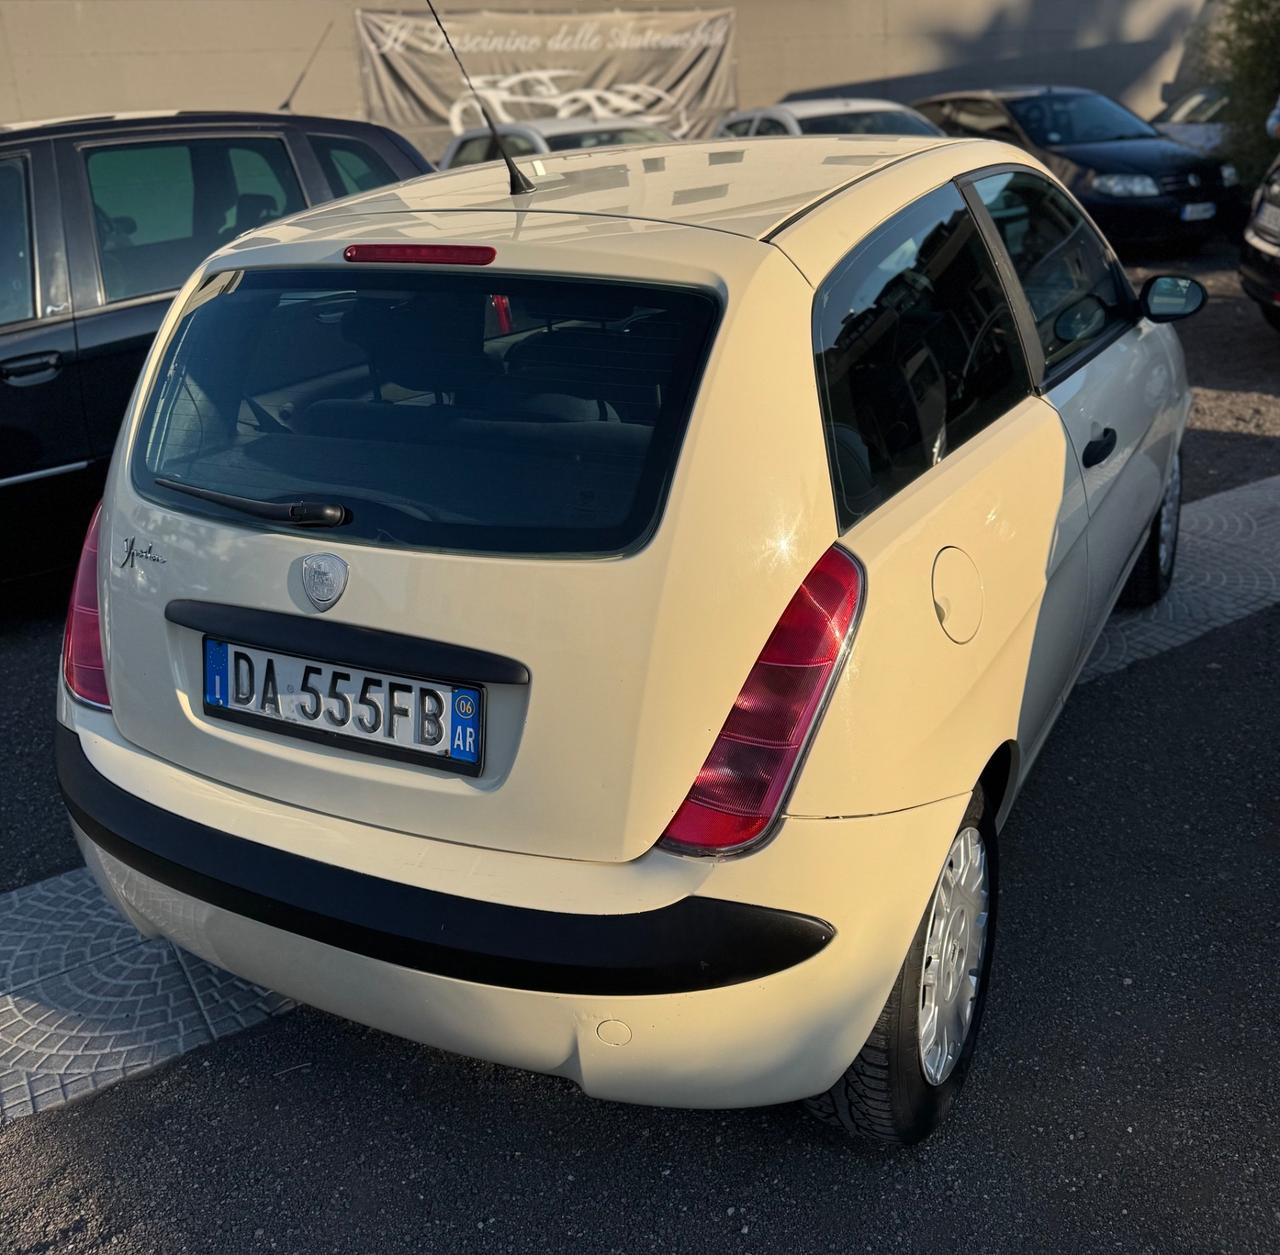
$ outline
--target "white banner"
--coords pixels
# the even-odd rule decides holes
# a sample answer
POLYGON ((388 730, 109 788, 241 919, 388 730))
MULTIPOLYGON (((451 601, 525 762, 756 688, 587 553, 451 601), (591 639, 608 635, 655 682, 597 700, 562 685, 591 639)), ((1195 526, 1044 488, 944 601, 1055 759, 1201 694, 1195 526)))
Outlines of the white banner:
POLYGON ((438 157, 452 135, 483 123, 478 102, 482 100, 496 121, 560 118, 648 121, 682 137, 709 135, 719 117, 735 105, 732 53, 734 10, 723 8, 692 11, 598 12, 514 14, 488 11, 442 14, 454 44, 472 79, 476 92, 469 92, 430 13, 362 10, 356 12, 365 100, 369 117, 404 132, 431 157, 438 157))

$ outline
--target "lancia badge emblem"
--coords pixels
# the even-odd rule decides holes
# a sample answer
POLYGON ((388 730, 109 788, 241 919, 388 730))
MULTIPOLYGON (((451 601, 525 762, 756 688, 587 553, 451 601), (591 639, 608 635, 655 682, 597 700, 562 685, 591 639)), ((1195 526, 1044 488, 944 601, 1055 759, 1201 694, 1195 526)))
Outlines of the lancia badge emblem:
POLYGON ((305 594, 318 611, 326 611, 336 604, 344 592, 348 576, 348 564, 339 556, 329 553, 307 555, 302 561, 302 582, 305 594))
POLYGON ((1188 176, 1188 183, 1191 187, 1196 188, 1200 186, 1202 181, 1200 175, 1196 173, 1190 173, 1188 176))

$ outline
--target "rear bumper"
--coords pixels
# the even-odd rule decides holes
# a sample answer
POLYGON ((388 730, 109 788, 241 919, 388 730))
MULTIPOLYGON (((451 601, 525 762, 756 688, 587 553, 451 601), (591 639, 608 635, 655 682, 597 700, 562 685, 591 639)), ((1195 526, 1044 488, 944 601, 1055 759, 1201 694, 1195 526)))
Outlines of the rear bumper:
POLYGON ((784 971, 818 954, 836 935, 830 924, 799 913, 692 895, 653 910, 627 914, 572 914, 482 901, 396 882, 251 842, 161 809, 120 789, 91 765, 76 734, 60 725, 56 733, 57 772, 66 805, 83 838, 147 879, 241 917, 363 956, 426 973, 483 984, 556 993, 624 995, 685 993, 741 983, 784 971))
POLYGON ((556 884, 569 885, 572 909, 539 909, 532 904, 564 906, 528 856, 500 855, 406 837, 405 875, 391 880, 335 864, 322 817, 294 811, 291 822, 314 823, 315 859, 236 831, 285 828, 285 807, 193 777, 120 741, 105 712, 79 712, 58 733, 58 772, 85 860, 106 893, 142 931, 163 936, 227 970, 322 1009, 428 1045, 504 1064, 567 1077, 598 1098, 668 1106, 737 1107, 785 1102, 827 1089, 855 1056, 874 1025, 926 903, 966 799, 952 799, 892 815, 846 820, 787 820, 773 843, 752 856, 711 865, 655 852, 631 864, 598 865, 539 858, 556 884), (414 884, 410 869, 448 887, 462 856, 475 898, 414 884))

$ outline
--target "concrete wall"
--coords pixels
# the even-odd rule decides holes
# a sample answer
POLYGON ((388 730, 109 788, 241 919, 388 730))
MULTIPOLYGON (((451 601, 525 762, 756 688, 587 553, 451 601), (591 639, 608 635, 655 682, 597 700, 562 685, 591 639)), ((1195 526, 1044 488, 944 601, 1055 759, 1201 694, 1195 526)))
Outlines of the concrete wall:
MULTIPOLYGON (((1177 72, 1185 32, 1203 8, 1204 0, 739 0, 737 37, 738 93, 743 105, 774 101, 791 92, 844 84, 903 98, 952 87, 1050 79, 1106 89, 1147 115, 1158 107, 1161 89, 1177 72)), ((139 109, 279 106, 329 20, 334 25, 294 104, 295 110, 360 117, 363 108, 352 13, 361 0, 0 0, 0 121, 139 109)), ((616 1, 547 0, 491 1, 487 8, 527 11, 616 8, 616 1)), ((416 0, 370 0, 368 7, 418 9, 416 0)), ((444 10, 477 7, 445 3, 444 10)), ((649 0, 636 8, 661 7, 649 0)))

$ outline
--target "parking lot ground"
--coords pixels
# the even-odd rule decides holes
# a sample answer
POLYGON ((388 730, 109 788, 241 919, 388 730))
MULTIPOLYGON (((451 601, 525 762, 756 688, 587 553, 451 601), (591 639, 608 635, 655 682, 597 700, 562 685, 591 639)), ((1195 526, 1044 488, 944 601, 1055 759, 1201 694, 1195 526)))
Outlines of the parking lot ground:
POLYGON ((1080 687, 1009 821, 1003 844, 1000 937, 982 1055, 952 1122, 927 1146, 897 1155, 851 1147, 792 1108, 725 1113, 660 1111, 589 1101, 569 1083, 448 1056, 310 1011, 297 1012, 60 1110, 17 1121, 0 1131, 0 1211, 9 1248, 19 1252, 125 1249, 131 1252, 505 1250, 706 1250, 1273 1251, 1280 1212, 1280 1142, 1272 1133, 1280 1104, 1280 1022, 1270 1011, 1280 948, 1274 903, 1280 895, 1280 791, 1272 755, 1280 696, 1280 606, 1080 687))
MULTIPOLYGON (((1000 938, 982 1053, 953 1120, 926 1146, 896 1156, 851 1146, 791 1108, 741 1112, 661 1112, 590 1101, 568 1083, 453 1057, 304 1009, 206 1047, 70 1105, 0 1125, 0 1252, 536 1250, 932 1250, 942 1246, 1005 1251, 1274 1251, 1280 1218, 1279 1021, 1270 1011, 1280 948, 1274 905, 1280 888, 1280 787, 1274 767, 1280 708, 1280 606, 1265 597, 1148 657, 1137 651, 1076 690, 1002 837, 1000 938)), ((78 865, 52 778, 50 738, 63 594, 56 582, 0 600, 0 892, 78 865)), ((1185 449, 1188 496, 1202 498, 1280 474, 1280 340, 1245 302, 1224 297, 1184 332, 1197 403, 1185 449)), ((1213 254, 1183 268, 1229 294, 1232 278, 1213 254)))

